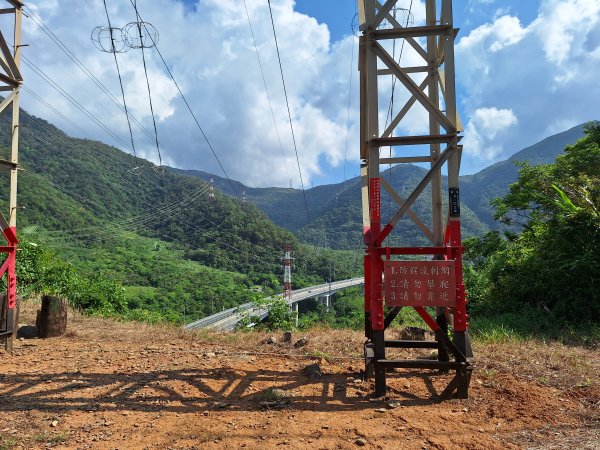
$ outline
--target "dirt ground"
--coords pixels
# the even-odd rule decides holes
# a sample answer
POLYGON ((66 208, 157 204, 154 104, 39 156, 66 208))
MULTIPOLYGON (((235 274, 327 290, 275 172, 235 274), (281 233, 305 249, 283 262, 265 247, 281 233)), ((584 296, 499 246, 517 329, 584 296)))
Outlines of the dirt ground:
MULTIPOLYGON (((475 344, 477 364, 472 379, 469 400, 436 401, 436 396, 445 386, 452 375, 421 371, 398 371, 389 375, 389 400, 374 402, 369 400, 373 382, 362 380, 362 333, 348 331, 322 330, 294 334, 291 344, 282 342, 281 334, 273 334, 277 343, 264 343, 268 335, 257 333, 230 333, 186 332, 174 328, 115 322, 71 314, 67 334, 61 338, 17 340, 12 355, 0 350, 0 449, 18 448, 137 449, 297 448, 308 449, 392 448, 397 449, 483 449, 544 448, 600 449, 600 350, 538 342, 475 344), (319 363, 322 374, 305 372, 305 366, 319 363), (292 344, 303 337, 309 342, 299 349, 292 344)), ((28 306, 22 314, 22 323, 33 322, 34 307, 28 306)), ((397 350, 399 357, 422 356, 416 351, 397 350)))

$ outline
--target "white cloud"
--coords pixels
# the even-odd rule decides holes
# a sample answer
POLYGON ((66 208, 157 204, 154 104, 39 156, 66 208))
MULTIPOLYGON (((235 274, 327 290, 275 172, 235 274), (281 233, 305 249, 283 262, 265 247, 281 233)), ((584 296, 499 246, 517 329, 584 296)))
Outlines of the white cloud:
POLYGON ((469 12, 472 13, 479 11, 483 8, 494 3, 496 1, 494 0, 469 0, 468 7, 469 12))
POLYGON ((542 44, 547 59, 559 66, 571 59, 583 56, 585 49, 582 45, 590 33, 598 27, 600 11, 600 2, 596 0, 572 0, 568 1, 548 0, 542 6, 539 17, 532 25, 542 44))
MULTIPOLYGON (((160 32, 159 48, 228 173, 233 178, 254 186, 285 185, 289 184, 244 9, 238 0, 199 0, 194 8, 187 8, 178 0, 155 0, 137 3, 143 18, 160 32)), ((320 162, 338 165, 343 164, 350 61, 354 37, 348 37, 332 45, 328 28, 311 17, 295 12, 293 0, 282 0, 272 3, 295 134, 305 184, 321 173, 320 162)), ((162 157, 177 167, 204 170, 223 175, 154 49, 147 49, 146 56, 160 143, 170 152, 162 157)), ((113 56, 95 49, 89 37, 93 27, 107 25, 102 2, 71 0, 44 0, 30 6, 44 22, 102 82, 120 102, 121 96, 113 56)), ((65 88, 128 144, 129 138, 125 116, 47 37, 29 18, 24 23, 25 40, 32 45, 25 50, 26 56, 65 88)), ((267 2, 260 0, 246 0, 250 14, 289 171, 295 187, 299 187, 299 178, 274 44, 267 2)), ((153 131, 141 53, 138 49, 118 55, 128 108, 147 130, 153 131)), ((116 142, 82 117, 78 111, 25 67, 25 84, 85 129, 85 135, 125 148, 122 142, 116 142)), ((107 1, 113 27, 122 27, 136 18, 129 1, 107 1)), ((82 134, 24 94, 23 107, 36 115, 47 118, 72 134, 82 134)), ((153 138, 133 124, 137 152, 157 162, 153 138)), ((357 105, 353 96, 349 158, 357 159, 357 105)), ((356 92, 358 74, 353 73, 356 92)))
POLYGON ((572 125, 598 118, 597 104, 600 99, 600 87, 596 81, 596 75, 600 69, 600 11, 600 3, 596 0, 542 0, 536 17, 529 24, 522 24, 518 17, 505 15, 474 29, 467 35, 460 38, 457 45, 457 81, 461 91, 460 110, 467 123, 464 142, 470 145, 470 157, 464 159, 463 167, 466 173, 477 170, 484 163, 506 158, 511 154, 546 137, 549 132, 560 132, 572 125), (500 111, 509 109, 519 121, 511 124, 508 132, 496 133, 493 142, 487 142, 482 131, 485 127, 481 111, 488 109, 489 105, 500 111))
MULTIPOLYGON (((471 157, 462 164, 467 171, 476 170, 546 136, 548 130, 562 131, 556 127, 597 118, 600 89, 596 79, 600 62, 600 2, 596 0, 541 0, 537 18, 525 24, 517 15, 504 13, 459 38, 456 50, 460 113, 467 126, 464 143, 469 143, 471 157), (493 126, 504 125, 503 132, 493 126)), ((253 186, 288 185, 288 179, 272 120, 243 6, 239 0, 198 0, 194 8, 185 7, 180 0, 137 1, 143 17, 160 31, 159 47, 230 176, 253 186)), ((359 49, 354 36, 332 43, 328 28, 312 18, 294 11, 294 0, 272 2, 293 121, 304 178, 308 185, 323 172, 323 163, 343 165, 351 51, 359 49)), ((194 168, 220 174, 219 168, 154 50, 146 51, 160 142, 170 151, 164 158, 180 168, 194 168)), ((29 5, 120 101, 121 96, 112 55, 98 51, 89 40, 91 30, 98 25, 107 26, 102 2, 89 0, 38 0, 29 5)), ((26 49, 22 52, 120 136, 126 144, 129 140, 124 113, 92 84, 29 18, 24 20, 26 49)), ((289 172, 297 188, 299 180, 266 1, 247 0, 289 172)), ((25 84, 86 129, 84 134, 60 120, 24 92, 22 105, 34 114, 49 119, 68 132, 127 147, 104 134, 25 66, 25 84)), ((149 131, 152 127, 140 51, 132 51, 118 56, 130 109, 149 131)), ((354 58, 348 158, 356 161, 358 153, 358 75, 354 58)), ((419 134, 427 130, 427 112, 418 106, 408 114, 397 132, 419 134)), ((136 18, 128 1, 107 0, 113 26, 121 27, 136 18)), ((133 125, 138 152, 157 161, 153 138, 133 125)), ((403 51, 403 65, 422 65, 422 59, 406 44, 403 51)), ((423 1, 413 1, 415 25, 424 23, 423 1)), ((475 7, 497 9, 501 2, 471 0, 467 8, 475 7)), ((390 97, 389 77, 382 78, 382 106, 390 97)), ((395 99, 395 112, 409 96, 397 88, 395 99)), ((403 0, 400 6, 407 8, 412 1, 403 0)))
POLYGON ((512 110, 508 109, 500 109, 493 107, 488 108, 478 108, 471 116, 465 130, 465 138, 463 141, 464 149, 467 154, 473 155, 481 158, 485 160, 490 160, 497 156, 503 148, 495 144, 498 134, 507 132, 510 128, 518 123, 518 119, 512 110))
POLYGON ((496 52, 512 45, 516 44, 523 39, 527 32, 527 30, 521 26, 520 20, 516 17, 505 15, 498 17, 492 24, 485 24, 475 29, 468 35, 460 40, 457 48, 460 50, 477 48, 496 52))

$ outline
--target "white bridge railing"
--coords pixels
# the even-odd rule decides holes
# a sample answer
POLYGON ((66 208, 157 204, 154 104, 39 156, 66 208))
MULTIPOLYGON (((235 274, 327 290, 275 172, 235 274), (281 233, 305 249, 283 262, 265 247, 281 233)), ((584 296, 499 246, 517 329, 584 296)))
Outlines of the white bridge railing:
MULTIPOLYGON (((183 329, 197 329, 201 328, 214 329, 229 331, 234 330, 239 321, 248 316, 256 316, 264 319, 268 314, 267 310, 263 308, 259 308, 253 303, 246 303, 236 307, 228 309, 185 325, 183 329)), ((340 290, 364 284, 364 277, 346 280, 342 280, 292 291, 291 298, 287 301, 291 305, 311 298, 327 296, 340 290)))

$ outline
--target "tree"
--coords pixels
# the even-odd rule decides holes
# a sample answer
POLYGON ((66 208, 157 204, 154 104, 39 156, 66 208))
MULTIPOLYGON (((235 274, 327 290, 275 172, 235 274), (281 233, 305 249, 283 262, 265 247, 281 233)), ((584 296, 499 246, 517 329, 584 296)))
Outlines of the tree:
POLYGON ((504 223, 521 228, 520 234, 508 234, 505 243, 498 242, 499 235, 489 235, 474 243, 466 256, 472 262, 466 271, 477 301, 485 302, 497 310, 518 310, 524 305, 530 305, 550 313, 557 319, 572 322, 598 322, 600 315, 600 122, 590 122, 585 129, 586 136, 567 148, 552 164, 537 166, 521 164, 518 181, 512 184, 507 196, 495 200, 496 218, 504 223))

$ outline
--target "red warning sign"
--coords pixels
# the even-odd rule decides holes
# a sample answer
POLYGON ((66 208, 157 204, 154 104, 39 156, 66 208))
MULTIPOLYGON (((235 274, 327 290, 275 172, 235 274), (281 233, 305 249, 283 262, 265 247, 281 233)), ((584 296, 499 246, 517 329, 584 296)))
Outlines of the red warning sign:
POLYGON ((454 306, 456 302, 456 278, 454 266, 454 261, 435 261, 384 261, 384 268, 385 277, 384 282, 386 303, 390 306, 436 306, 443 307, 454 306))

